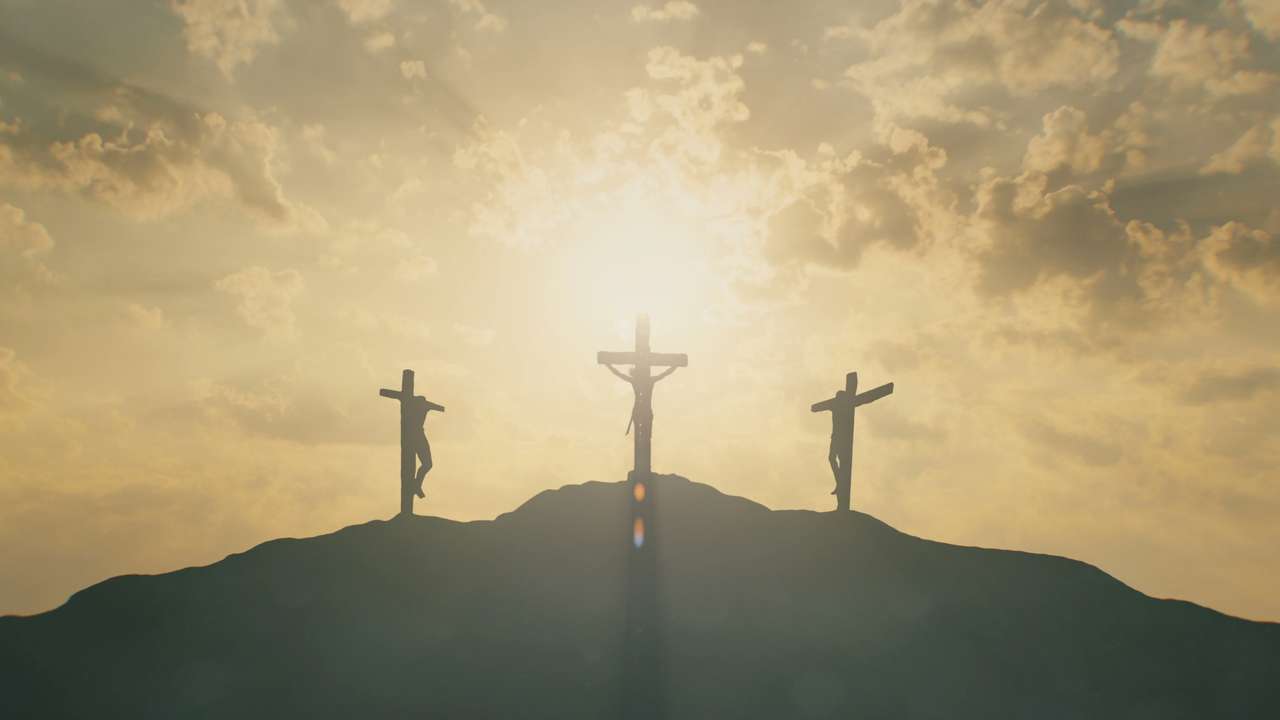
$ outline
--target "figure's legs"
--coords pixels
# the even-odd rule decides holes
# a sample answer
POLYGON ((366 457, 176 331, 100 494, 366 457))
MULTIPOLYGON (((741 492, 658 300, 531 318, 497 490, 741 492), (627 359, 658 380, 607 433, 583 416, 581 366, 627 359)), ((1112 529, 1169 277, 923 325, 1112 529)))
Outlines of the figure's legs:
POLYGON ((840 477, 840 468, 837 450, 833 443, 830 449, 828 458, 835 482, 835 488, 831 491, 830 495, 836 495, 839 487, 840 477))
POLYGON ((416 488, 415 493, 418 498, 425 497, 422 487, 426 475, 431 469, 433 464, 429 445, 424 437, 421 442, 416 444, 415 453, 420 462, 420 465, 416 473, 416 488))
POLYGON ((837 506, 839 510, 846 511, 850 509, 851 483, 851 458, 847 455, 842 453, 838 458, 839 462, 840 471, 837 475, 837 486, 835 494, 837 498, 837 506))

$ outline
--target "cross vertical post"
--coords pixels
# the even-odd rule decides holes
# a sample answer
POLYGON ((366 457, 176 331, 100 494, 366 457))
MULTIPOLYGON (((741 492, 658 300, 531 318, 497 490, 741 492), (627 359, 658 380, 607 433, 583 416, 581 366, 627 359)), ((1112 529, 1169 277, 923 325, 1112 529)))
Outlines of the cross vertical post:
MULTIPOLYGON (((634 471, 643 479, 647 479, 651 471, 652 443, 651 421, 636 424, 634 436, 634 471)), ((647 316, 641 316, 637 319, 635 335, 635 354, 646 355, 650 352, 649 322, 647 316)), ((636 411, 639 417, 652 418, 652 393, 637 394, 636 403, 636 411)), ((651 367, 647 364, 636 364, 633 370, 633 377, 640 382, 649 382, 651 375, 651 367)))
POLYGON ((409 369, 404 369, 402 375, 400 411, 401 437, 401 493, 400 514, 411 515, 413 511, 413 493, 412 486, 415 470, 415 460, 411 440, 413 431, 410 414, 408 410, 408 399, 414 396, 414 372, 409 369))
POLYGON ((380 395, 398 400, 400 419, 400 461, 401 491, 400 514, 411 515, 413 508, 413 483, 416 466, 412 442, 412 419, 409 412, 409 400, 414 396, 414 370, 404 369, 402 373, 402 382, 399 392, 381 388, 380 395))
MULTIPOLYGON (((839 509, 847 511, 851 505, 852 462, 855 424, 855 413, 853 403, 844 403, 832 410, 833 430, 833 443, 837 445, 837 455, 840 461, 837 483, 837 505, 839 509)), ((845 391, 849 397, 855 396, 857 392, 858 377, 856 372, 849 372, 846 376, 845 391)))

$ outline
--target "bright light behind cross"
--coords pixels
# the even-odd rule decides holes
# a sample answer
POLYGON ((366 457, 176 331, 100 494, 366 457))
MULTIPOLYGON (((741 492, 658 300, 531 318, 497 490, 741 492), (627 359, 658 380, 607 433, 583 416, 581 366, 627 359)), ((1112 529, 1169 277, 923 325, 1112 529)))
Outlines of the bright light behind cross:
POLYGON ((567 279, 574 287, 575 305, 592 316, 584 319, 596 327, 607 325, 615 328, 620 339, 630 339, 634 332, 633 319, 645 313, 669 335, 686 335, 695 321, 726 300, 724 274, 718 266, 721 253, 713 226, 689 206, 671 203, 667 197, 659 196, 642 201, 633 197, 616 208, 604 208, 584 218, 566 260, 567 279))

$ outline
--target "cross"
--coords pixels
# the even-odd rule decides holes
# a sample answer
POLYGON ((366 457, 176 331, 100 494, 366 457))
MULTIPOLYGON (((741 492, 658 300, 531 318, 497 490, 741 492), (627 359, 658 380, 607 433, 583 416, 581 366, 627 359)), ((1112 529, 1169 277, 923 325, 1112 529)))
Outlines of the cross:
POLYGON ((851 372, 846 375, 845 389, 837 392, 832 398, 811 405, 811 412, 831 411, 832 415, 832 433, 829 459, 835 478, 838 510, 847 512, 850 508, 855 409, 893 393, 894 383, 889 383, 857 395, 857 372, 851 372))
POLYGON ((647 316, 642 315, 637 318, 634 351, 626 352, 600 351, 597 356, 598 363, 605 365, 620 378, 632 385, 635 395, 632 417, 635 432, 634 441, 634 475, 637 480, 647 479, 651 471, 652 399, 653 385, 679 367, 687 367, 689 357, 685 354, 651 352, 649 344, 649 322, 647 316), (619 372, 612 365, 633 365, 629 375, 619 372), (649 371, 654 367, 665 367, 669 369, 652 378, 649 371))
POLYGON ((402 384, 399 391, 383 388, 378 391, 380 396, 398 400, 400 409, 401 441, 401 496, 400 515, 412 516, 414 496, 421 492, 421 481, 416 475, 423 474, 431 468, 430 449, 425 437, 424 425, 426 413, 430 410, 445 411, 444 406, 433 403, 420 396, 414 396, 414 370, 404 369, 402 375, 402 384), (421 457, 424 469, 417 470, 417 461, 421 457))
POLYGON ((634 426, 634 468, 628 478, 632 498, 631 539, 635 552, 629 554, 625 627, 623 638, 623 671, 626 678, 621 718, 665 717, 662 690, 665 676, 659 644, 661 619, 657 591, 657 546, 654 535, 657 487, 648 489, 651 471, 652 395, 654 384, 689 362, 686 354, 655 353, 650 350, 648 317, 642 315, 637 318, 634 352, 598 352, 597 361, 632 386, 635 397, 629 429, 634 426), (619 372, 613 365, 632 365, 630 373, 619 372), (666 367, 658 376, 651 376, 652 367, 666 367))

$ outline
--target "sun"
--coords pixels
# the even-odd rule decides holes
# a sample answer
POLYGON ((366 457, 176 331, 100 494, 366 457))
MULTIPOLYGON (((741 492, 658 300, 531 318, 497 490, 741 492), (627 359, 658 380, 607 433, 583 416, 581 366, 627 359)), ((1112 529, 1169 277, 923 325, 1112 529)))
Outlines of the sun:
POLYGON ((619 207, 585 222, 580 239, 575 243, 568 261, 575 304, 597 319, 629 327, 637 315, 646 314, 667 332, 689 330, 706 311, 720 301, 723 275, 718 270, 715 244, 702 229, 697 221, 654 202, 619 207))
POLYGON ((660 335, 692 335, 706 329, 708 318, 719 315, 735 303, 732 285, 734 252, 751 242, 751 219, 742 208, 742 189, 711 184, 687 175, 657 168, 637 168, 623 181, 611 187, 563 199, 572 216, 557 241, 563 249, 564 289, 578 313, 596 327, 606 324, 618 328, 620 336, 631 337, 635 316, 646 313, 660 335))

